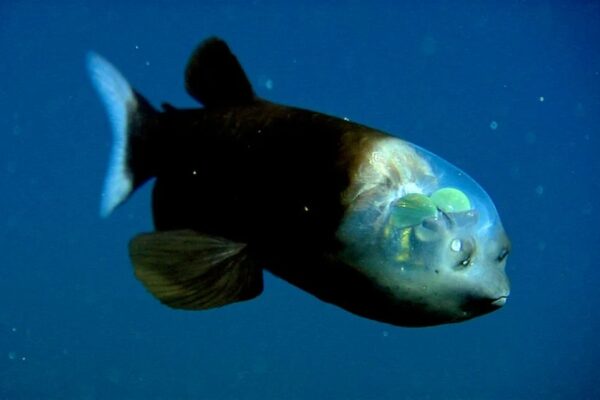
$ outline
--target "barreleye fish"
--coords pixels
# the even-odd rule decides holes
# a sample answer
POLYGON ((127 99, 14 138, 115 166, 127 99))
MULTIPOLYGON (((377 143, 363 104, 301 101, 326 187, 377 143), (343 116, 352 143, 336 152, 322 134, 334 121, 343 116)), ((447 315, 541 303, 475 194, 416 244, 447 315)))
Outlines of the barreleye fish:
POLYGON ((463 321, 499 309, 506 301, 510 290, 505 265, 510 246, 496 209, 487 193, 464 172, 423 148, 367 126, 316 112, 272 103, 257 96, 236 57, 222 39, 211 38, 202 42, 192 55, 185 70, 185 89, 204 108, 182 109, 165 102, 159 110, 133 89, 116 68, 96 53, 89 53, 87 63, 92 82, 107 110, 113 135, 113 146, 101 201, 101 215, 107 216, 148 180, 153 179, 152 206, 155 231, 138 235, 131 240, 129 250, 136 277, 160 302, 177 309, 202 310, 256 298, 263 290, 263 269, 324 300, 359 316, 399 326, 426 326, 463 321))

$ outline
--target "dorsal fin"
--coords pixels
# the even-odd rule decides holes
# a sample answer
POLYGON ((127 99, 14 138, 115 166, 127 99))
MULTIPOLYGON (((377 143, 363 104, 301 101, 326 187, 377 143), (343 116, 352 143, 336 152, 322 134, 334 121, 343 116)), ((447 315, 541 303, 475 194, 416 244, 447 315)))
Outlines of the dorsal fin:
POLYGON ((187 92, 194 98, 202 103, 207 107, 218 107, 248 104, 254 100, 255 96, 250 83, 238 60, 231 52, 227 44, 222 40, 216 37, 205 40, 192 54, 188 62, 185 73, 185 83, 187 92))

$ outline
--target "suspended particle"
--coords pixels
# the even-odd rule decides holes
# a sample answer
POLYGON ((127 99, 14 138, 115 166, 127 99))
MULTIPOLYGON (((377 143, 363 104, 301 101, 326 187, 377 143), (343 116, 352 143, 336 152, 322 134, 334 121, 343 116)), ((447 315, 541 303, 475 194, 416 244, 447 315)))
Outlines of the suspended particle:
POLYGON ((497 121, 491 121, 490 126, 490 127, 492 130, 496 130, 498 128, 498 124, 497 121))
POLYGON ((542 185, 538 185, 535 189, 536 194, 539 196, 543 195, 544 191, 544 187, 542 185))

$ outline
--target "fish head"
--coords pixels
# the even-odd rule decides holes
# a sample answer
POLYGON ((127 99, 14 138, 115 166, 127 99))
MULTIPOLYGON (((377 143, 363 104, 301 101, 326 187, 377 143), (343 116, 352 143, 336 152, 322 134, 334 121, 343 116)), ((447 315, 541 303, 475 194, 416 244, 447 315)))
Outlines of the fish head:
POLYGON ((342 196, 347 210, 337 234, 342 249, 338 255, 340 260, 368 279, 385 300, 386 315, 378 318, 397 325, 423 326, 462 321, 494 311, 505 304, 510 290, 505 268, 510 242, 491 199, 475 181, 459 169, 437 156, 415 145, 396 138, 379 138, 366 147, 361 160, 353 171, 349 186, 342 196))

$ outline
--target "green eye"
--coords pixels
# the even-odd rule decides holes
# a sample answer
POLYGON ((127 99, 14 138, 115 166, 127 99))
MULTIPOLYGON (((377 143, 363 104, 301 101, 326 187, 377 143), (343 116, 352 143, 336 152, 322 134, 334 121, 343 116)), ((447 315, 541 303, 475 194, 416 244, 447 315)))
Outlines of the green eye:
POLYGON ((461 191, 457 189, 448 187, 449 188, 443 188, 436 191, 431 195, 431 200, 435 205, 438 208, 445 213, 465 212, 471 209, 471 205, 467 196, 461 191))
POLYGON ((422 194, 414 193, 410 193, 400 198, 393 204, 389 222, 395 227, 399 228, 413 226, 420 224, 425 219, 435 216, 437 213, 437 209, 435 204, 429 197, 422 194))

